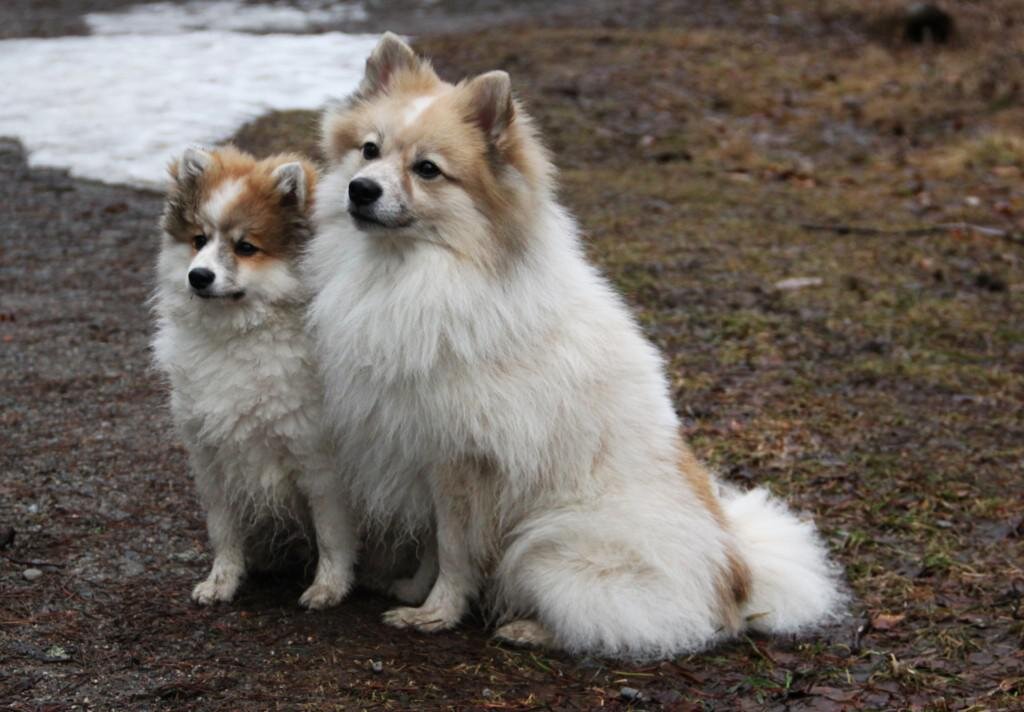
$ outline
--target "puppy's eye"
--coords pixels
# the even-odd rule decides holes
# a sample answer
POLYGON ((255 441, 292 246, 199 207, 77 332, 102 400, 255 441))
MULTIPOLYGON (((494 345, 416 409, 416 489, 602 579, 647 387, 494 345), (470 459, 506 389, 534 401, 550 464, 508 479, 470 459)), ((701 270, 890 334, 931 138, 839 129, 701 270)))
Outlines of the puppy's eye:
POLYGON ((378 158, 380 155, 380 150, 378 144, 371 142, 366 142, 362 147, 362 154, 364 159, 371 160, 378 158))
POLYGON ((412 168, 415 173, 422 178, 430 180, 441 175, 441 170, 434 162, 427 160, 422 160, 415 163, 412 168))
POLYGON ((234 249, 236 254, 240 256, 251 256, 258 252, 260 249, 251 243, 244 240, 235 243, 234 249))
POLYGON ((197 251, 203 248, 207 244, 208 240, 207 236, 204 234, 199 234, 194 237, 192 242, 194 247, 197 251))

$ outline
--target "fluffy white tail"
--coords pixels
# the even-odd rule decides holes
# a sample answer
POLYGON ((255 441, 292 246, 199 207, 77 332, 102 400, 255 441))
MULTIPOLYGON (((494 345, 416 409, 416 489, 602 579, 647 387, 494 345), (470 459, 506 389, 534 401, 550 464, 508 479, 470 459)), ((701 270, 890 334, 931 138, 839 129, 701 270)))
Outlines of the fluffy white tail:
POLYGON ((816 626, 837 615, 844 599, 838 583, 839 569, 829 561, 826 548, 811 522, 800 520, 781 502, 771 497, 765 489, 755 489, 747 492, 728 491, 722 492, 722 503, 743 556, 752 574, 751 592, 743 610, 750 628, 768 633, 793 633, 816 626))
POLYGON ((728 634, 722 623, 720 570, 726 563, 726 544, 734 541, 751 574, 749 597, 741 611, 751 629, 786 634, 811 628, 828 620, 841 605, 837 568, 828 561, 826 549, 810 522, 803 522, 761 488, 743 493, 726 490, 720 496, 732 533, 728 536, 705 510, 646 492, 641 496, 622 495, 600 507, 556 509, 532 518, 517 531, 496 570, 495 608, 501 618, 534 617, 552 634, 557 646, 572 652, 631 659, 663 658, 706 648, 728 634))

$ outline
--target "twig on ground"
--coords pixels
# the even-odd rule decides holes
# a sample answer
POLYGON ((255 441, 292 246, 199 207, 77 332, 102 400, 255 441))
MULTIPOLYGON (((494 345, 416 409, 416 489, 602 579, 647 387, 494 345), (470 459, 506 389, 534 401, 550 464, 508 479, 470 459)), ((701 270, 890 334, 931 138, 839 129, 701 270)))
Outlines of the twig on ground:
POLYGON ((769 651, 760 647, 753 639, 746 635, 745 634, 744 638, 756 654, 765 661, 777 667, 778 663, 772 656, 769 651))
POLYGON ((38 567, 42 566, 58 568, 64 568, 65 564, 44 561, 30 560, 23 560, 15 558, 5 554, 2 555, 11 562, 20 565, 34 567, 38 567))
POLYGON ((956 231, 971 232, 991 237, 997 237, 1016 244, 1024 244, 1024 234, 998 228, 963 222, 941 223, 915 228, 901 229, 892 229, 842 224, 830 224, 800 223, 800 228, 811 231, 831 232, 842 235, 887 236, 916 237, 945 232, 952 232, 956 231))

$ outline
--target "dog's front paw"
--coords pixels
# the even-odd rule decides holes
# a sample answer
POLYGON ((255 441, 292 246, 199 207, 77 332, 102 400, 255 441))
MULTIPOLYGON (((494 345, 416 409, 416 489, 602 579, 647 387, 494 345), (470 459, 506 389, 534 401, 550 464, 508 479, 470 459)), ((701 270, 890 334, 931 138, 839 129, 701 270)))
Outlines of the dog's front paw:
POLYGON ((330 584, 314 582, 302 595, 299 600, 300 605, 310 610, 319 610, 329 608, 338 604, 346 595, 349 587, 339 582, 330 584))
POLYGON ((228 602, 233 599, 240 583, 240 576, 233 576, 221 574, 211 574, 208 578, 195 586, 191 594, 192 600, 201 605, 209 605, 219 602, 228 602))
POLYGON ((493 640, 513 647, 530 648, 554 648, 554 635, 537 621, 522 619, 501 625, 493 634, 493 640))
POLYGON ((386 612, 383 616, 383 621, 387 624, 397 628, 413 628, 421 632, 436 632, 454 628, 458 623, 461 616, 458 611, 448 608, 423 605, 419 607, 399 607, 386 612))

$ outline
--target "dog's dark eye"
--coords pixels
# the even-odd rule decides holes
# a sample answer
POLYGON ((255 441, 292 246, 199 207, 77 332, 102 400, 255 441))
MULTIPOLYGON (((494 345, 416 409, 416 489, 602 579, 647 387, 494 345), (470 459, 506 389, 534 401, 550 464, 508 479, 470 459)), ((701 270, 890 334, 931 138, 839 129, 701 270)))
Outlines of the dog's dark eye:
POLYGON ((193 239, 193 246, 197 251, 203 248, 207 244, 208 240, 205 234, 198 234, 193 239))
POLYGON ((365 160, 372 160, 378 158, 380 154, 379 146, 375 143, 371 142, 366 142, 362 147, 362 154, 365 160))
POLYGON ((413 166, 413 170, 416 174, 425 179, 432 179, 441 175, 441 170, 434 162, 427 160, 423 160, 416 162, 413 166))
POLYGON ((243 240, 236 243, 234 248, 236 253, 240 256, 251 256, 260 250, 256 246, 249 242, 243 240))

